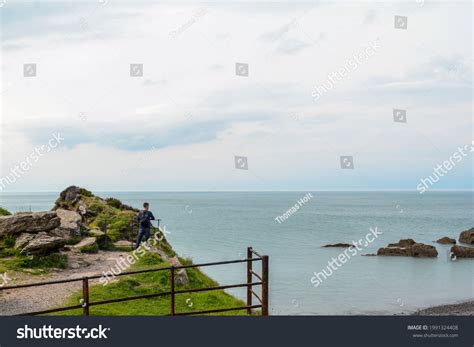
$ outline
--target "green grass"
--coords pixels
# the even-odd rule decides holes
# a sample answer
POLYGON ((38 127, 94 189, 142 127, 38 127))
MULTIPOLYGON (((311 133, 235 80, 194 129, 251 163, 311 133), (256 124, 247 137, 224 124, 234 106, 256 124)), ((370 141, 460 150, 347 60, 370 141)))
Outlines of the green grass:
POLYGON ((0 207, 0 216, 6 216, 11 215, 11 213, 5 209, 0 207))
POLYGON ((68 260, 66 255, 54 253, 44 256, 27 256, 22 254, 17 251, 11 249, 7 249, 12 252, 9 258, 0 259, 0 273, 11 271, 19 271, 34 270, 27 272, 33 274, 43 274, 52 268, 58 268, 65 269, 68 265, 68 260))
MULTIPOLYGON (((150 273, 140 274, 120 277, 120 279, 105 286, 98 284, 90 286, 90 302, 163 292, 170 290, 169 271, 161 271, 150 273)), ((170 300, 168 296, 148 299, 143 299, 118 303, 95 306, 90 307, 90 314, 102 316, 165 315, 170 313, 170 300)), ((175 298, 175 312, 189 312, 232 307, 245 306, 244 302, 221 290, 204 292, 177 294, 175 298)), ((176 289, 186 289, 219 286, 216 282, 197 269, 187 269, 189 280, 188 285, 177 286, 176 289)), ((127 271, 168 266, 159 256, 147 254, 127 271)), ((77 305, 82 296, 80 291, 68 299, 66 303, 61 306, 77 305)), ((53 315, 82 315, 82 310, 78 309, 54 313, 53 315)), ((245 310, 217 313, 212 315, 246 315, 245 310)), ((180 259, 183 264, 189 264, 190 260, 180 259)))

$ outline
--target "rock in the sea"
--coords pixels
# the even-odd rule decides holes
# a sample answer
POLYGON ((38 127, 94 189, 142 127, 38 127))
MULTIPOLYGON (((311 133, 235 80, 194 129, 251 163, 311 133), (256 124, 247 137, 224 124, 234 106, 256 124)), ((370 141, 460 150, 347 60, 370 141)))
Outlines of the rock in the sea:
POLYGON ((452 246, 451 249, 452 255, 453 255, 460 258, 474 258, 474 248, 470 247, 458 246, 452 246))
POLYGON ((408 250, 407 248, 393 247, 384 247, 378 249, 377 254, 379 256, 409 256, 408 250))
POLYGON ((456 240, 452 238, 446 237, 447 236, 443 237, 437 240, 436 242, 442 244, 456 244, 456 240))
POLYGON ((412 239, 400 239, 398 243, 394 243, 388 244, 387 248, 388 247, 409 247, 415 244, 416 242, 412 239))
POLYGON ((348 248, 354 245, 350 244, 344 243, 337 243, 335 244, 328 244, 321 247, 329 247, 344 248, 348 248))
POLYGON ((435 247, 431 245, 428 245, 420 243, 415 243, 413 246, 409 247, 410 251, 410 256, 415 257, 437 257, 438 253, 435 247))
POLYGON ((390 244, 386 247, 381 248, 377 250, 377 255, 382 256, 400 256, 423 257, 437 257, 438 253, 434 246, 428 245, 421 243, 417 243, 411 239, 401 239, 398 243, 390 244))
POLYGON ((470 244, 474 244, 474 228, 471 228, 471 229, 461 232, 459 238, 459 242, 470 244))
POLYGON ((13 215, 0 217, 0 236, 7 235, 12 235, 24 233, 32 233, 47 232, 60 226, 61 220, 54 211, 47 211, 49 212, 26 213, 20 213, 13 215))
POLYGON ((16 240, 14 248, 20 251, 21 253, 29 255, 44 255, 59 249, 64 246, 66 241, 62 238, 51 235, 45 232, 40 232, 35 234, 27 233, 22 233, 16 240))

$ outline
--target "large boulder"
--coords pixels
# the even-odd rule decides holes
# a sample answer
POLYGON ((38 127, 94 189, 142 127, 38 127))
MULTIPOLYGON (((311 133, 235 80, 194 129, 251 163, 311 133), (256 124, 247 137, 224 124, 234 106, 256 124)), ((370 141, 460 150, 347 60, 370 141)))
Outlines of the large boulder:
POLYGON ((82 216, 78 213, 74 211, 71 211, 63 209, 57 209, 56 212, 60 220, 60 226, 52 232, 57 236, 62 237, 69 240, 71 238, 80 236, 81 230, 82 216))
POLYGON ((437 240, 436 242, 440 244, 456 244, 456 240, 452 238, 446 237, 447 236, 443 237, 437 240))
POLYGON ((32 233, 47 232, 60 226, 61 222, 55 211, 47 211, 49 212, 25 213, 20 213, 13 215, 0 217, 0 236, 8 235, 12 235, 24 233, 32 233))
POLYGON ((474 228, 470 228, 472 229, 466 230, 461 232, 459 238, 459 242, 470 244, 474 244, 474 228))
POLYGON ((452 246, 451 249, 451 254, 457 257, 462 258, 474 258, 474 248, 469 247, 457 246, 452 246))
POLYGON ((377 255, 382 256, 399 256, 424 257, 437 257, 438 253, 434 246, 428 245, 421 243, 417 243, 411 239, 401 239, 398 243, 394 243, 390 244, 386 247, 381 248, 377 250, 377 255))
POLYGON ((27 233, 22 233, 16 240, 14 248, 20 251, 21 253, 29 255, 43 255, 59 249, 65 245, 66 241, 62 238, 50 235, 45 232, 39 232, 35 234, 27 233))

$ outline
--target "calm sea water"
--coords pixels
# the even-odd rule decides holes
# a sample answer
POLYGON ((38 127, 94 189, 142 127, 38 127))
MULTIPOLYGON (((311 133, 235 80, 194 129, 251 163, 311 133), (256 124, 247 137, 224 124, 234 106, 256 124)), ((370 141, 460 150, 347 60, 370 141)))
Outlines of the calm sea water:
MULTIPOLYGON (((274 220, 290 208, 308 192, 276 192, 164 193, 96 192, 103 197, 115 196, 130 205, 140 207, 143 201, 150 201, 151 209, 171 233, 167 237, 179 255, 192 257, 195 263, 244 258, 247 246, 252 246, 259 252, 270 256, 270 301, 272 314, 390 314, 410 311, 419 308, 474 298, 474 260, 449 260, 449 246, 439 245, 431 242, 443 236, 458 238, 459 232, 474 226, 473 192, 428 192, 422 195, 415 192, 311 192, 314 197, 281 224, 274 220), (340 242, 350 243, 364 237, 374 226, 383 233, 379 238, 341 267, 316 288, 310 281, 314 271, 321 271, 332 257, 337 257, 344 249, 320 248, 324 244, 340 242), (366 257, 359 254, 374 253, 379 248, 401 238, 412 238, 416 241, 436 245, 439 254, 437 259, 417 259, 401 257, 366 257)), ((58 193, 16 193, 0 195, 0 205, 12 211, 35 211, 51 209, 58 193)), ((245 266, 239 265, 205 268, 207 273, 222 284, 245 283, 245 266)), ((241 289, 231 292, 243 298, 245 294, 241 289)))

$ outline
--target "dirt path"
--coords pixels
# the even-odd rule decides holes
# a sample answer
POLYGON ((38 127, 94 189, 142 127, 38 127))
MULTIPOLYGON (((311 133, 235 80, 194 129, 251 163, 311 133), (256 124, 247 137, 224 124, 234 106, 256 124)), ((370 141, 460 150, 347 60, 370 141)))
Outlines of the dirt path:
MULTIPOLYGON (((82 281, 69 283, 57 284, 2 291, 0 293, 0 315, 12 315, 35 311, 45 310, 63 304, 66 299, 73 293, 79 291, 82 287, 82 281)), ((22 273, 16 273, 11 276, 12 280, 8 285, 13 285, 65 279, 77 278, 99 274, 108 270, 115 265, 117 260, 127 255, 127 252, 105 252, 101 251, 96 254, 88 254, 73 252, 67 252, 70 268, 62 270, 56 270, 46 275, 39 276, 22 273)), ((97 279, 89 283, 91 284, 98 283, 97 279)))

